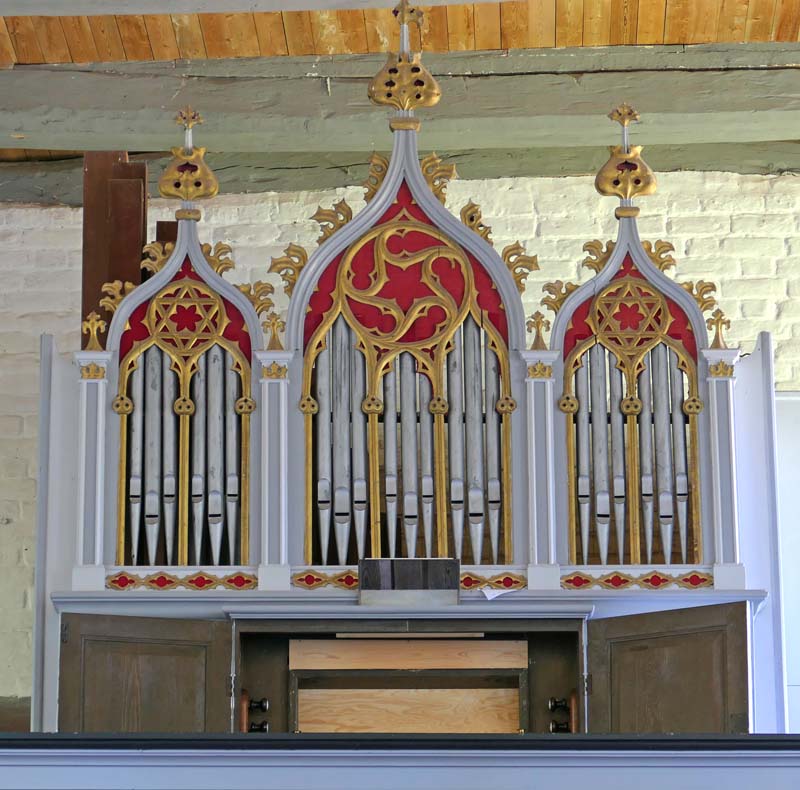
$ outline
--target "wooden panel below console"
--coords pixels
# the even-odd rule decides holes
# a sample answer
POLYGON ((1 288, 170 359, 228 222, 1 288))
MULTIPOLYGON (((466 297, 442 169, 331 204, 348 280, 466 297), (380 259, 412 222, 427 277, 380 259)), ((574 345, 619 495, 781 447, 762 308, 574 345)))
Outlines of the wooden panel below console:
POLYGON ((298 690, 298 731, 312 733, 335 732, 382 733, 516 733, 520 726, 520 711, 519 688, 507 688, 343 689, 312 688, 298 690))

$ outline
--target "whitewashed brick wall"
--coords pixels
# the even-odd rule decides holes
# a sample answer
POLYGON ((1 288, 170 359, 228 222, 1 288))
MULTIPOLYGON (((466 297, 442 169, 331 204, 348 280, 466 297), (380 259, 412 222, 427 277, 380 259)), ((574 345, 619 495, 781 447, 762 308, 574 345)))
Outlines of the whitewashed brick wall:
MULTIPOLYGON (((0 206, 0 559, 0 696, 28 696, 31 682, 31 593, 33 576, 38 372, 38 334, 53 333, 62 352, 77 349, 80 318, 81 210, 59 207, 0 206)), ((791 176, 767 177, 717 173, 675 173, 661 175, 658 194, 641 200, 640 232, 643 239, 669 239, 676 247, 678 279, 712 279, 719 284, 718 299, 732 321, 729 339, 749 350, 758 331, 770 330, 776 338, 777 387, 800 390, 800 181, 791 176)), ((598 197, 590 177, 456 181, 449 187, 448 206, 455 211, 471 198, 480 204, 498 249, 518 239, 539 257, 541 269, 530 276, 524 299, 529 314, 538 306, 544 281, 585 279, 592 273, 581 268, 583 242, 594 238, 609 239, 616 235, 615 200, 598 197)), ((266 273, 269 261, 293 241, 313 249, 319 228, 309 218, 318 205, 329 206, 343 195, 355 210, 364 205, 359 187, 324 192, 221 196, 206 206, 200 230, 202 240, 231 242, 238 268, 230 276, 237 281, 272 280, 281 294, 280 279, 266 273)), ((150 221, 170 218, 174 207, 162 200, 151 204, 150 221)))

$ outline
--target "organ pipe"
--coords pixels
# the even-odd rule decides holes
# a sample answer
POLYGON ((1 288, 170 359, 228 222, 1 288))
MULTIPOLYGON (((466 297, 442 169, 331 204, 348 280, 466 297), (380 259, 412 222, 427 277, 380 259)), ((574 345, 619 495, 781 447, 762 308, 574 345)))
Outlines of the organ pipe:
POLYGON ((641 491, 644 526, 646 557, 648 563, 652 562, 652 552, 654 525, 654 491, 653 468, 653 424, 651 378, 652 358, 649 353, 645 359, 645 368, 638 378, 638 389, 639 397, 642 403, 642 408, 639 418, 640 466, 641 476, 641 491))
MULTIPOLYGON (((610 389, 610 407, 611 449, 613 480, 614 519, 619 561, 621 565, 624 560, 625 513, 626 509, 625 490, 625 450, 623 420, 621 409, 622 391, 622 372, 616 368, 616 359, 613 354, 607 354, 610 389)), ((631 502, 629 507, 635 507, 636 503, 631 502)))
POLYGON ((453 339, 453 348, 447 358, 448 377, 447 382, 449 406, 448 419, 448 433, 451 517, 456 558, 460 560, 462 556, 465 502, 463 421, 464 415, 462 364, 462 332, 460 328, 455 333, 453 339))
POLYGON ((131 561, 133 565, 137 565, 140 536, 142 509, 143 479, 144 415, 146 409, 144 395, 144 357, 140 356, 133 371, 131 384, 132 400, 134 408, 130 420, 130 466, 129 489, 129 514, 131 530, 131 561))
POLYGON ((161 414, 160 410, 162 397, 161 386, 161 351, 154 346, 145 351, 145 395, 144 399, 145 415, 144 502, 144 515, 145 533, 149 565, 155 564, 157 546, 161 520, 161 414))
POLYGON ((489 338, 486 334, 484 350, 484 384, 486 451, 487 496, 492 563, 497 564, 499 559, 499 533, 501 500, 500 463, 500 419, 495 407, 499 396, 499 384, 498 361, 494 352, 489 346, 489 338))
POLYGON ((353 478, 353 510, 358 556, 361 560, 365 555, 365 541, 368 493, 366 465, 367 461, 366 435, 367 431, 366 419, 362 406, 365 395, 365 361, 363 355, 355 346, 355 337, 351 330, 348 330, 351 371, 352 468, 353 478))
MULTIPOLYGON (((327 564, 328 560, 330 530, 331 526, 332 488, 331 479, 331 400, 330 353, 326 347, 318 355, 316 365, 316 399, 318 403, 316 452, 317 462, 317 505, 319 524, 319 536, 322 565, 327 564)), ((330 332, 327 340, 330 342, 330 332)))
POLYGON ((415 557, 419 513, 418 506, 417 423, 416 398, 416 365, 413 356, 405 351, 400 357, 400 406, 402 471, 403 487, 403 528, 406 547, 406 557, 415 557))
POLYGON ((595 520, 601 560, 601 564, 607 564, 610 518, 610 504, 608 454, 608 401, 605 362, 605 351, 600 345, 594 345, 590 351, 591 410, 593 466, 595 501, 595 520))
POLYGON ((394 559, 396 555, 398 500, 397 412, 396 401, 396 376, 393 368, 388 370, 383 379, 384 405, 384 465, 387 530, 389 546, 389 556, 394 559))
POLYGON ((195 409, 191 423, 191 490, 194 564, 201 564, 203 537, 205 529, 205 490, 206 456, 206 360, 205 354, 198 359, 198 367, 193 379, 193 398, 195 409))
POLYGON ((420 440, 421 490, 422 515, 426 558, 433 557, 434 482, 433 473, 434 431, 433 426, 433 417, 429 410, 430 401, 432 396, 432 389, 429 379, 424 375, 419 375, 419 406, 420 440))
POLYGON ((168 355, 162 353, 162 440, 163 450, 162 465, 163 506, 165 533, 166 562, 171 565, 174 560, 174 551, 177 517, 177 456, 178 452, 176 416, 174 412, 174 405, 177 395, 177 380, 175 374, 171 369, 171 361, 168 355))
POLYGON ((348 552, 351 519, 350 406, 350 331, 343 317, 339 316, 334 324, 332 361, 333 367, 337 374, 334 378, 334 386, 332 390, 333 406, 333 467, 334 489, 334 525, 339 563, 345 564, 348 552))
POLYGON ((578 402, 577 423, 577 493, 579 512, 582 556, 584 564, 588 562, 591 502, 590 459, 590 438, 589 415, 590 409, 588 360, 584 357, 583 363, 576 373, 576 389, 578 402))
POLYGON ((228 543, 229 564, 236 564, 237 527, 239 522, 239 418, 235 410, 235 405, 239 395, 239 375, 235 369, 233 356, 226 351, 224 360, 225 372, 225 477, 226 527, 228 543))
POLYGON ((661 540, 665 563, 670 564, 671 558, 673 532, 672 453, 671 448, 669 399, 670 395, 667 354, 665 345, 658 345, 651 353, 653 364, 653 395, 656 473, 658 496, 658 514, 661 540))
POLYGON ((223 457, 224 447, 224 355, 222 349, 215 345, 207 353, 208 360, 207 371, 207 499, 208 526, 212 553, 212 561, 214 565, 219 565, 224 525, 223 485, 224 465, 223 457))
POLYGON ((468 508, 468 513, 473 560, 475 564, 480 564, 482 555, 484 520, 484 508, 483 423, 481 357, 480 330, 472 318, 468 317, 464 324, 463 330, 465 385, 465 410, 468 508))
POLYGON ((678 528, 682 562, 686 564, 687 552, 688 512, 688 500, 689 496, 688 485, 685 418, 683 413, 684 385, 683 375, 678 366, 679 361, 677 355, 673 350, 669 350, 671 394, 671 415, 675 476, 675 491, 677 504, 678 528))

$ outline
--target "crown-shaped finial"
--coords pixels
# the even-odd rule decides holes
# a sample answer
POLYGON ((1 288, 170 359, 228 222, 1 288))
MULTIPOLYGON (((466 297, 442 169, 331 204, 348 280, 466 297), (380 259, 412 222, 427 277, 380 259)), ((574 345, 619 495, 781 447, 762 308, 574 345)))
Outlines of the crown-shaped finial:
POLYGON ((640 120, 640 116, 637 110, 627 103, 624 102, 612 110, 608 116, 611 120, 620 124, 621 126, 626 127, 633 122, 637 122, 640 120))
MULTIPOLYGON (((201 115, 188 105, 178 112, 175 121, 185 129, 184 145, 170 149, 173 156, 158 181, 159 192, 163 197, 176 198, 186 202, 213 197, 218 193, 219 185, 217 178, 204 159, 206 148, 194 146, 192 139, 192 128, 203 122, 201 115)), ((184 207, 176 213, 178 219, 198 220, 201 214, 197 209, 184 207)))
POLYGON ((422 10, 409 4, 408 0, 402 0, 393 10, 393 14, 401 25, 415 24, 420 28, 424 17, 422 10))
POLYGON ((203 119, 199 113, 190 106, 188 105, 179 110, 176 116, 175 121, 178 125, 182 125, 186 129, 191 129, 192 127, 203 123, 203 119))

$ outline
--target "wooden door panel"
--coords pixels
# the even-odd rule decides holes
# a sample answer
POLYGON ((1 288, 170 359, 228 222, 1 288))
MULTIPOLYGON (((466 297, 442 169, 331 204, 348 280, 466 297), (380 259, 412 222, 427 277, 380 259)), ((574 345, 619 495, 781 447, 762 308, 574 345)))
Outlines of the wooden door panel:
POLYGON ((64 731, 100 732, 225 732, 230 730, 230 701, 228 685, 231 643, 229 624, 223 622, 78 615, 63 615, 62 622, 66 641, 62 643, 59 685, 59 730, 64 731))
POLYGON ((589 670, 591 677, 591 692, 589 698, 590 732, 631 733, 703 733, 748 732, 747 603, 737 603, 590 621, 589 627, 589 670))

